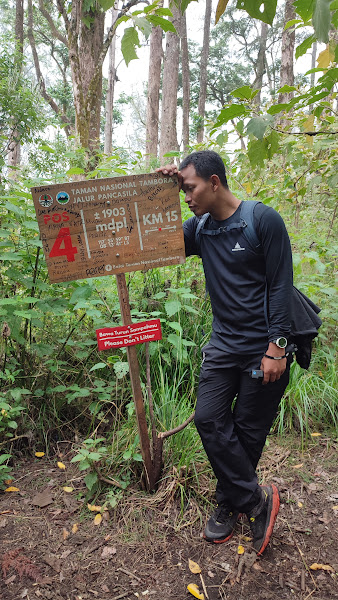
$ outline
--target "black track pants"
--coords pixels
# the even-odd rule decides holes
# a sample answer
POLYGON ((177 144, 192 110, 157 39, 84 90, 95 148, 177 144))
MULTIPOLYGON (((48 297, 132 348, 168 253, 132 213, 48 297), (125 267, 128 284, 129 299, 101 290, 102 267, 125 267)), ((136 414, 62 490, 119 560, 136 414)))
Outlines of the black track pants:
POLYGON ((278 381, 262 385, 262 379, 251 379, 250 374, 252 369, 259 369, 263 354, 247 357, 227 354, 209 344, 203 348, 203 360, 200 375, 195 417, 195 423, 208 457, 217 479, 216 499, 218 503, 225 503, 241 512, 249 512, 257 502, 257 481, 256 468, 281 399, 289 380, 289 373, 292 356, 287 357, 287 369, 278 381))

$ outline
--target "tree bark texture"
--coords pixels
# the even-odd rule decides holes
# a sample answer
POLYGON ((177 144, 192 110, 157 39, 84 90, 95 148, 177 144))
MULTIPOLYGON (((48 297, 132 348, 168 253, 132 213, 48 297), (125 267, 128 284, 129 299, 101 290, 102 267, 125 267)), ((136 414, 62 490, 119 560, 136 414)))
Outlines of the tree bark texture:
MULTIPOLYGON (((164 154, 169 151, 178 150, 177 135, 177 100, 178 78, 179 56, 179 36, 171 32, 167 32, 166 37, 166 47, 163 72, 162 97, 161 124, 160 149, 160 159, 162 163, 164 154)), ((179 30, 180 12, 174 3, 171 8, 173 14, 172 21, 177 32, 179 30)))
POLYGON ((150 52, 149 59, 148 82, 147 107, 146 126, 146 161, 149 166, 152 157, 157 157, 159 132, 159 111, 160 89, 162 56, 163 52, 162 47, 163 30, 159 27, 153 27, 150 37, 150 52))
POLYGON ((258 90, 258 94, 255 96, 254 101, 255 105, 259 108, 261 103, 261 91, 263 83, 263 78, 265 71, 266 58, 265 57, 268 28, 268 26, 266 23, 262 22, 261 26, 260 45, 255 68, 256 76, 253 86, 253 89, 258 90))
MULTIPOLYGON (((24 9, 23 0, 16 0, 15 32, 15 49, 16 47, 15 62, 16 66, 19 72, 22 72, 23 54, 24 28, 24 9)), ((8 148, 9 148, 7 160, 8 166, 13 168, 18 166, 20 164, 21 152, 21 148, 18 130, 15 128, 11 136, 12 138, 9 143, 8 148)), ((16 180, 16 171, 9 168, 9 177, 16 180)))
POLYGON ((104 21, 105 13, 99 8, 95 8, 85 15, 90 18, 89 26, 85 24, 82 18, 83 6, 83 0, 72 0, 71 13, 67 14, 63 0, 57 0, 59 9, 64 19, 67 33, 70 64, 71 68, 74 98, 76 131, 82 146, 94 151, 98 147, 100 128, 100 114, 102 95, 102 66, 98 68, 100 56, 102 51, 104 36, 104 21))
POLYGON ((204 133, 204 124, 205 110, 207 87, 207 68, 209 55, 210 37, 210 26, 211 18, 212 0, 206 0, 206 5, 204 27, 203 44, 201 56, 200 71, 200 81, 199 79, 200 86, 198 106, 199 124, 197 132, 197 142, 200 143, 203 141, 204 133))
MULTIPOLYGON (((109 156, 112 152, 113 117, 114 92, 116 73, 115 63, 116 43, 116 36, 114 36, 111 43, 109 50, 108 84, 107 96, 106 98, 105 125, 104 148, 104 153, 109 156)), ((117 16, 117 10, 113 8, 112 11, 112 25, 115 21, 117 16)))
MULTIPOLYGON (((281 89, 284 85, 294 86, 294 58, 295 36, 295 30, 293 26, 287 29, 283 29, 282 38, 281 60, 280 77, 280 85, 281 89)), ((284 26, 291 20, 296 18, 293 4, 293 0, 286 0, 285 4, 284 21, 284 26)), ((278 103, 286 103, 290 101, 294 95, 293 92, 283 92, 279 94, 278 103)))
POLYGON ((182 110, 183 108, 182 123, 182 134, 183 148, 184 152, 187 152, 189 145, 189 126, 190 104, 190 83, 189 60, 187 28, 186 17, 185 13, 181 17, 181 30, 180 34, 181 38, 181 56, 182 76, 183 98, 183 103, 182 110))

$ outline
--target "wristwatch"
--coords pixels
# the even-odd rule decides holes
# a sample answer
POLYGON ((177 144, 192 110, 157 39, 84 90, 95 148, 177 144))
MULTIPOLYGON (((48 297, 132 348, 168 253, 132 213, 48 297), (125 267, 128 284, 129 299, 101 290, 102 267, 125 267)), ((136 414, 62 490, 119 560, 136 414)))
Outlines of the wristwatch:
POLYGON ((286 348, 287 344, 287 339, 284 337, 280 337, 274 340, 271 340, 271 342, 277 345, 277 347, 281 348, 282 349, 286 348))

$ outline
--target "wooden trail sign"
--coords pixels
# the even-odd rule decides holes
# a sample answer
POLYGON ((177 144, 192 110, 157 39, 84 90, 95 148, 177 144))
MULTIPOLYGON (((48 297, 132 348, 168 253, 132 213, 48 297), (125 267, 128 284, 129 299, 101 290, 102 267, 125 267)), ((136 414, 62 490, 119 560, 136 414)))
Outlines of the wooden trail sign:
POLYGON ((177 177, 166 177, 159 173, 152 173, 111 178, 79 181, 31 188, 50 280, 54 283, 148 269, 166 265, 183 263, 185 259, 183 233, 177 177))

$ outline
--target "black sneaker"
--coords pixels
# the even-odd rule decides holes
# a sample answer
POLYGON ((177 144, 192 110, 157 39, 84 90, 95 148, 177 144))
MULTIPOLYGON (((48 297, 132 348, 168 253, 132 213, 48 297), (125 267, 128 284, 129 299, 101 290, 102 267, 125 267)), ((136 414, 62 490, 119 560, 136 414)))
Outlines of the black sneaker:
POLYGON ((247 516, 253 537, 253 546, 258 555, 261 555, 265 549, 270 539, 279 509, 280 503, 278 488, 273 484, 269 486, 261 486, 262 498, 259 503, 247 516))
POLYGON ((232 511, 227 505, 218 505, 214 512, 209 519, 204 531, 204 537, 208 542, 219 543, 224 543, 232 537, 237 520, 239 515, 238 511, 232 511))

